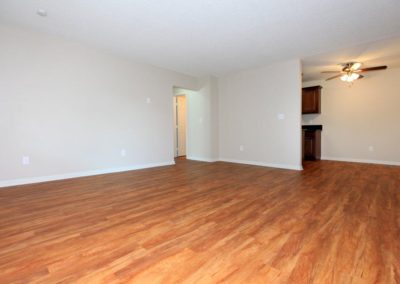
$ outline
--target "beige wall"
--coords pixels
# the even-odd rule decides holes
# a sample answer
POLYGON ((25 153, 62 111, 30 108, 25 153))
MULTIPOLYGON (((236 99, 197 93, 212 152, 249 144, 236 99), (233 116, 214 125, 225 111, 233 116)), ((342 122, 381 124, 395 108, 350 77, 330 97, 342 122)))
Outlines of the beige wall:
POLYGON ((155 165, 173 163, 173 118, 171 99, 174 85, 196 89, 198 85, 196 78, 145 65, 136 64, 127 60, 75 42, 38 33, 29 30, 0 26, 0 177, 0 185, 60 178, 143 167, 155 165), (21 160, 24 155, 30 156, 31 164, 27 166, 22 165, 21 160), (122 148, 126 151, 126 156, 121 155, 122 148), (146 102, 149 97, 152 103, 146 102))
POLYGON ((0 186, 57 179, 126 170, 173 163, 173 114, 171 98, 174 86, 196 90, 188 95, 188 135, 187 154, 189 158, 208 161, 222 159, 263 165, 297 169, 301 168, 300 153, 300 62, 295 60, 229 75, 222 78, 207 77, 200 80, 189 76, 147 65, 143 65, 76 42, 14 27, 0 26, 0 133, 0 186), (30 165, 22 165, 22 156, 30 156, 30 165), (286 118, 280 121, 277 116, 282 113, 286 118), (244 145, 244 151, 239 150, 240 145, 244 145))
POLYGON ((323 124, 322 141, 322 157, 328 159, 395 164, 400 164, 400 68, 389 69, 382 71, 367 73, 366 77, 350 86, 340 80, 306 82, 303 86, 322 85, 322 113, 318 115, 303 115, 303 124, 323 124))
POLYGON ((301 169, 301 69, 299 60, 281 62, 262 68, 244 71, 226 76, 220 79, 219 83, 220 129, 220 156, 222 160, 294 169, 301 169), (279 119, 279 115, 284 115, 284 119, 279 119))

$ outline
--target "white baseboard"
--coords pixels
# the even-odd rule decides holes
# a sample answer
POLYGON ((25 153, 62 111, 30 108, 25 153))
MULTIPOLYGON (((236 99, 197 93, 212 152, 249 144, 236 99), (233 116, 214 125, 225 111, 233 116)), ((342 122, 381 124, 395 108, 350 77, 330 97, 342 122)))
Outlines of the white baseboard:
POLYGON ((345 162, 364 163, 374 164, 389 165, 400 166, 400 162, 392 161, 373 160, 365 159, 346 158, 330 157, 321 157, 322 160, 340 161, 345 162))
POLYGON ((218 161, 218 159, 204 158, 201 157, 187 156, 186 159, 191 160, 197 161, 208 162, 214 162, 218 161))
POLYGON ((145 164, 107 169, 96 170, 90 171, 61 174, 56 175, 27 178, 10 180, 0 181, 0 187, 7 187, 28 184, 38 183, 50 181, 69 179, 73 178, 89 176, 121 172, 129 171, 148 168, 157 167, 161 166, 174 165, 175 163, 173 160, 168 162, 151 163, 145 164))
MULTIPOLYGON (((8 180, 0 181, 0 188, 28 184, 39 183, 43 182, 67 179, 113 173, 129 171, 148 168, 171 165, 175 164, 174 160, 167 162, 151 163, 131 166, 116 168, 96 170, 90 171, 61 174, 48 176, 44 176, 28 178, 8 180)), ((297 166, 281 164, 277 164, 243 160, 223 158, 214 159, 195 157, 188 157, 186 159, 207 162, 213 162, 220 161, 234 163, 253 165, 260 166, 293 170, 303 170, 303 166, 297 166)), ((400 166, 400 162, 392 161, 373 160, 348 158, 326 157, 322 157, 321 160, 327 160, 348 162, 376 164, 400 166)))
POLYGON ((282 164, 267 163, 254 161, 241 160, 224 158, 220 158, 219 161, 234 163, 244 164, 260 166, 268 167, 285 169, 294 170, 303 170, 303 168, 300 164, 299 166, 282 164))

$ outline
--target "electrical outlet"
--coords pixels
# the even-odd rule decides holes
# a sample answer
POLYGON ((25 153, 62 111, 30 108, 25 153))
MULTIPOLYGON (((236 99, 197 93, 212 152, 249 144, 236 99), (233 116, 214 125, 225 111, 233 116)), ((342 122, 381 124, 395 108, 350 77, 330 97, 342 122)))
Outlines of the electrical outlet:
POLYGON ((285 114, 283 113, 278 113, 277 116, 278 120, 284 120, 285 118, 285 114))
POLYGON ((369 152, 373 152, 374 151, 374 147, 373 146, 369 146, 368 149, 369 152))
POLYGON ((242 145, 239 146, 239 151, 243 152, 244 150, 244 146, 242 145))
POLYGON ((120 153, 121 157, 125 157, 126 155, 126 150, 125 149, 121 149, 120 153))
POLYGON ((23 156, 22 159, 22 165, 29 165, 30 163, 30 157, 28 156, 23 156))

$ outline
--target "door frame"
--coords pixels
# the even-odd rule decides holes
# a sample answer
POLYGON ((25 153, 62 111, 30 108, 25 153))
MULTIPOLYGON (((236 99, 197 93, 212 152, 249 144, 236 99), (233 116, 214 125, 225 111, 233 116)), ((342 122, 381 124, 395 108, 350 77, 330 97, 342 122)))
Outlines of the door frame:
POLYGON ((178 148, 178 134, 177 127, 178 115, 177 108, 178 106, 177 101, 177 97, 181 96, 185 97, 185 147, 186 151, 185 152, 185 156, 187 156, 188 150, 188 131, 189 127, 188 120, 188 98, 187 94, 183 93, 178 93, 180 94, 174 94, 173 97, 173 111, 175 112, 174 119, 173 127, 174 143, 173 148, 174 146, 174 158, 175 158, 179 157, 178 148))

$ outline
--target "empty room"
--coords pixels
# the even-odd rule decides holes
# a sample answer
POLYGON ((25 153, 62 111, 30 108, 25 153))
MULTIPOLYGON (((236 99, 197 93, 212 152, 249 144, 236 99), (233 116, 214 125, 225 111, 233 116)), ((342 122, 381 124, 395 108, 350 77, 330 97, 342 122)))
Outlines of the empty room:
POLYGON ((318 0, 295 1, 226 0, 212 1, 190 0, 85 0, 0 0, 0 284, 23 283, 315 283, 373 283, 392 284, 400 282, 400 1, 396 0, 318 0))

